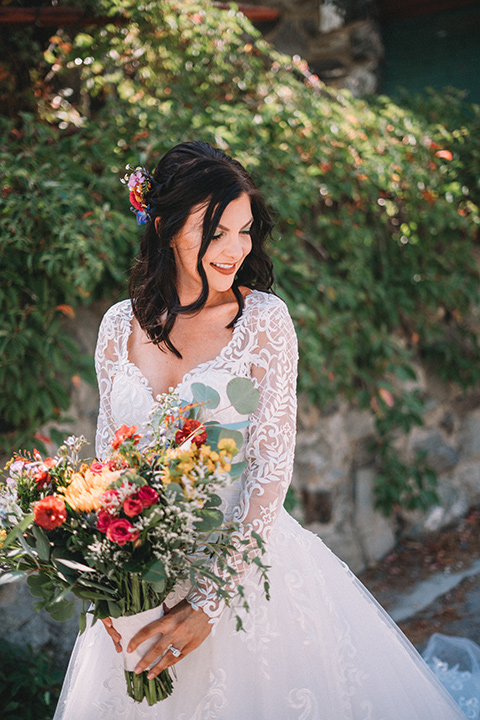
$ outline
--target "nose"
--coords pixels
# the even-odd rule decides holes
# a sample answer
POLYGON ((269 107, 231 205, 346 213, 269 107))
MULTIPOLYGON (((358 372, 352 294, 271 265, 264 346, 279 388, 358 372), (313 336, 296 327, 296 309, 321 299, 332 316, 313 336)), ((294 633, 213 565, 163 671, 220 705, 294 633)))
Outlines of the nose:
POLYGON ((227 255, 234 261, 238 261, 251 251, 251 239, 249 235, 240 233, 234 233, 231 238, 227 248, 227 255))

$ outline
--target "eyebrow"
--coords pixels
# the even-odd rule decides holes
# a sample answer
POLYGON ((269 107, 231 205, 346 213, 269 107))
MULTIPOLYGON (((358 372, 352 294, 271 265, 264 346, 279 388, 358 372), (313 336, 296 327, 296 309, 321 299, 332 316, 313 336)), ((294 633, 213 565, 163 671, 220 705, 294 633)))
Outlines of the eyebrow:
MULTIPOLYGON (((243 223, 242 228, 246 227, 246 226, 251 224, 254 222, 254 218, 252 217, 251 219, 244 224, 243 223)), ((219 223, 217 227, 223 230, 227 231, 230 229, 226 227, 220 224, 219 223)))

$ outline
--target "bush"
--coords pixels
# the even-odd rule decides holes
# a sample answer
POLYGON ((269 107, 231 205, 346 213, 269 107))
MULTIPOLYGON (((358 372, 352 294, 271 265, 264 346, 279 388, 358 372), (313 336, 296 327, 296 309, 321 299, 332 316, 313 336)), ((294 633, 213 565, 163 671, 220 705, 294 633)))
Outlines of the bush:
MULTIPOLYGON (((62 216, 45 209, 41 238, 51 237, 55 260, 35 262, 35 268, 52 268, 49 284, 71 254, 74 270, 49 307, 72 303, 72 285, 80 275, 89 293, 99 292, 117 280, 102 261, 101 252, 111 259, 112 243, 119 243, 118 268, 126 268, 134 236, 125 199, 115 177, 127 162, 151 164, 174 143, 192 138, 210 141, 240 159, 255 177, 277 217, 277 240, 272 249, 280 295, 288 302, 298 330, 301 355, 299 387, 316 403, 326 407, 341 395, 375 413, 377 436, 373 448, 378 464, 377 502, 386 513, 400 505, 423 507, 434 498, 434 477, 421 457, 410 466, 393 451, 396 434, 422 422, 422 396, 404 390, 405 381, 414 379, 413 360, 423 355, 445 379, 467 387, 477 381, 480 351, 472 320, 472 309, 478 301, 478 270, 472 254, 478 231, 478 176, 465 170, 465 157, 478 155, 480 141, 465 119, 466 136, 457 137, 455 128, 429 116, 418 106, 400 106, 383 97, 366 102, 323 86, 302 61, 276 54, 243 16, 213 8, 208 3, 185 1, 181 13, 173 0, 141 5, 129 0, 103 0, 100 12, 123 15, 121 24, 86 29, 67 42, 65 32, 52 37, 46 56, 50 86, 41 93, 37 116, 51 128, 38 130, 56 136, 62 190, 70 195, 72 242, 65 243, 62 216), (67 153, 74 142, 73 163, 67 153)), ((14 217, 35 213, 24 209, 22 192, 17 189, 5 198, 14 217)), ((6 145, 6 159, 15 156, 24 139, 6 145)), ((7 401, 24 409, 18 385, 7 401)), ((38 176, 30 202, 45 191, 38 176)), ((477 108, 462 111, 474 123, 478 123, 477 108)), ((15 223, 11 223, 11 241, 21 245, 15 223)), ((50 371, 50 382, 60 372, 58 362, 50 371)), ((451 116, 460 109, 451 98, 451 116)), ((25 219, 25 233, 34 226, 25 219)), ((17 177, 11 187, 22 187, 17 177)))
POLYGON ((30 646, 27 651, 23 648, 0 638, 0 704, 2 708, 2 720, 51 720, 58 699, 63 678, 63 672, 54 668, 51 659, 43 653, 35 653, 30 646))

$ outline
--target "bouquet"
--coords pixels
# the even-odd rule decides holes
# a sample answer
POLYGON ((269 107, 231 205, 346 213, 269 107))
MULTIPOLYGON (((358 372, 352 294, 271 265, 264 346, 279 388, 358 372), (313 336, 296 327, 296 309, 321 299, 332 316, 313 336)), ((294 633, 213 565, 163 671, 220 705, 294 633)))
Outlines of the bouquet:
MULTIPOLYGON (((177 584, 187 581, 195 588, 203 578, 214 582, 218 599, 229 605, 235 598, 235 570, 228 562, 232 552, 239 552, 239 541, 244 543, 243 559, 249 560, 254 543, 254 562, 258 566, 268 597, 268 579, 260 556, 263 551, 260 537, 253 532, 248 542, 235 537, 239 525, 224 522, 219 490, 243 471, 246 462, 232 462, 243 439, 240 430, 248 421, 222 426, 210 416, 206 422, 199 419, 207 410, 215 410, 221 400, 214 389, 197 382, 192 385, 194 396, 191 404, 182 403, 174 391, 159 397, 143 436, 133 427, 121 426, 113 436, 110 455, 100 461, 79 462, 79 452, 86 439, 69 437, 54 456, 43 458, 39 452, 16 454, 6 465, 6 482, 0 486, 0 563, 8 571, 0 582, 25 575, 32 594, 40 598, 35 607, 44 609, 56 620, 66 620, 73 615, 75 600, 81 600, 80 631, 86 628, 86 612, 93 614, 93 621, 109 616, 118 620, 156 609, 156 617, 161 617, 163 601, 177 584), (214 557, 217 574, 211 572, 214 557)), ((138 702, 146 698, 150 706, 171 694, 173 685, 167 669, 151 680, 132 672, 134 665, 125 670, 128 694, 138 702)), ((226 389, 230 404, 241 414, 253 413, 259 396, 249 379, 233 378, 226 389)), ((237 600, 248 610, 239 584, 236 588, 237 600)), ((141 627, 152 620, 141 617, 141 627)), ((237 626, 242 623, 237 613, 237 626)))

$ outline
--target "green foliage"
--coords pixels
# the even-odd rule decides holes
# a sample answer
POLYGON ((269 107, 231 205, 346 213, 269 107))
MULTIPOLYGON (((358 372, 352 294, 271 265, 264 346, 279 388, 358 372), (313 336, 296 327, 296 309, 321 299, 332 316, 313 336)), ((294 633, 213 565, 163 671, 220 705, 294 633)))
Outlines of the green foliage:
POLYGON ((4 639, 0 639, 0 705, 2 709, 2 720, 50 720, 53 715, 58 698, 63 677, 63 673, 54 667, 52 660, 44 652, 36 653, 29 646, 26 653, 24 648, 11 643, 4 639))
MULTIPOLYGON (((121 281, 136 238, 126 203, 116 179, 125 163, 154 165, 159 156, 178 141, 201 138, 223 148, 245 164, 263 191, 277 219, 276 241, 272 247, 279 294, 287 301, 298 331, 301 357, 299 386, 314 402, 326 407, 339 395, 373 411, 377 425, 378 503, 386 513, 401 504, 419 508, 431 497, 432 475, 422 459, 411 466, 394 464, 396 435, 422 422, 421 397, 415 413, 404 383, 414 377, 412 361, 423 356, 443 379, 467 387, 477 382, 480 352, 471 313, 478 300, 478 268, 472 255, 478 232, 480 141, 478 108, 465 105, 455 94, 431 96, 426 100, 404 98, 400 106, 385 97, 364 101, 326 87, 309 74, 306 64, 275 53, 243 16, 189 0, 179 9, 173 0, 139 4, 131 0, 102 0, 98 13, 122 18, 121 24, 85 28, 73 38, 60 31, 50 42, 45 57, 44 83, 37 106, 38 117, 51 127, 45 128, 25 117, 17 132, 55 138, 55 145, 31 143, 28 177, 36 178, 25 197, 19 174, 25 163, 21 148, 26 141, 4 133, 5 164, 19 189, 5 198, 11 215, 9 242, 16 248, 26 247, 21 266, 25 267, 33 227, 37 228, 33 265, 49 277, 55 299, 48 308, 80 299, 77 289, 96 294, 121 281), (59 185, 42 187, 49 161, 59 185)), ((19 380, 8 402, 21 414, 25 407, 19 380)), ((65 385, 67 367, 57 361, 53 376, 65 385)), ((24 394, 35 395, 34 380, 24 394)), ((40 316, 51 317, 43 305, 40 316)), ((28 420, 29 430, 40 416, 28 420)), ((8 421, 18 427, 19 416, 8 421)))

